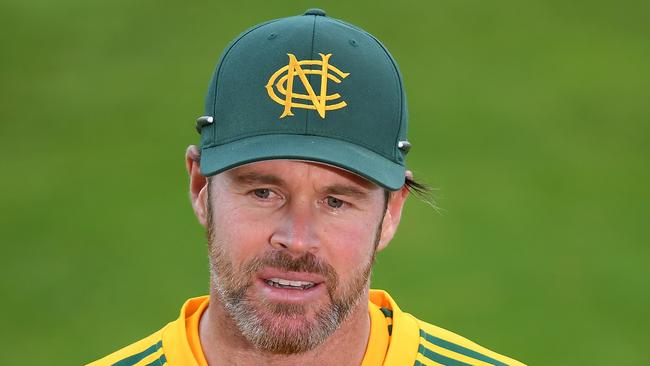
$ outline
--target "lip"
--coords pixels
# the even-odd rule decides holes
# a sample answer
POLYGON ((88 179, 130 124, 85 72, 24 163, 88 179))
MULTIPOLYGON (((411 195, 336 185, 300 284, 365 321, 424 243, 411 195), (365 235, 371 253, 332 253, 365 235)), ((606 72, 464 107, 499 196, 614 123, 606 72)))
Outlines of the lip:
POLYGON ((307 272, 288 272, 272 268, 266 268, 258 273, 258 277, 255 282, 257 290, 260 291, 261 295, 268 300, 273 302, 296 303, 305 303, 314 302, 327 296, 327 290, 325 284, 325 280, 321 275, 307 272), (280 288, 272 286, 265 282, 270 278, 280 278, 293 281, 303 281, 315 283, 313 287, 306 289, 302 289, 280 288))
POLYGON ((265 268, 258 273, 258 278, 264 281, 273 278, 280 278, 292 281, 298 281, 311 282, 318 285, 325 282, 325 278, 318 274, 306 272, 291 272, 284 271, 274 268, 265 268))

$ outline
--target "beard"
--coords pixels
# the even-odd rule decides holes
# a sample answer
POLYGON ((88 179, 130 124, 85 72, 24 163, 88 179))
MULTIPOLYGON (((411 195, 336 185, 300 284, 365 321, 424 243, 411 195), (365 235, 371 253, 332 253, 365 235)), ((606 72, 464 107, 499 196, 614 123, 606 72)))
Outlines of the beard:
POLYGON ((374 262, 381 225, 378 230, 374 250, 366 263, 362 263, 352 274, 351 279, 342 284, 334 268, 311 253, 307 253, 297 258, 282 250, 272 250, 249 260, 237 268, 229 258, 227 245, 216 239, 212 224, 212 211, 208 209, 208 228, 209 254, 212 287, 227 312, 245 338, 258 349, 266 352, 278 354, 293 354, 305 352, 313 349, 324 341, 339 328, 357 306, 367 289, 372 266, 374 262), (312 304, 283 303, 251 298, 249 291, 257 277, 256 274, 265 266, 285 271, 314 273, 324 277, 330 303, 318 306, 311 317, 306 316, 312 304))

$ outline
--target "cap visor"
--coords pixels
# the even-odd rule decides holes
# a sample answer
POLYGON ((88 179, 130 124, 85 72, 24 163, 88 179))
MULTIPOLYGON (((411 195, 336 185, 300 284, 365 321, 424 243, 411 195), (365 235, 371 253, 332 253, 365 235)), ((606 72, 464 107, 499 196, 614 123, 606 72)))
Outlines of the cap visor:
POLYGON ((403 186, 405 179, 405 167, 367 149, 354 144, 339 140, 319 136, 288 134, 261 135, 245 138, 222 145, 202 149, 201 160, 201 173, 206 176, 214 175, 229 169, 245 164, 264 160, 287 159, 313 161, 335 166, 347 170, 390 190, 398 190, 403 186))

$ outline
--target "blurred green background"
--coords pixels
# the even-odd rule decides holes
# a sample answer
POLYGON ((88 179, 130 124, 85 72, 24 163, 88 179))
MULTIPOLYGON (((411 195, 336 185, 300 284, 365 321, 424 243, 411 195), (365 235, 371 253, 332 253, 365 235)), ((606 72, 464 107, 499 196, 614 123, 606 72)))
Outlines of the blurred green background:
POLYGON ((208 277, 204 234, 189 206, 183 157, 186 145, 198 142, 193 120, 203 112, 203 99, 213 67, 226 44, 247 27, 269 19, 299 14, 309 7, 323 7, 329 15, 355 23, 380 38, 400 63, 409 98, 412 150, 408 162, 418 178, 435 187, 440 213, 416 200, 409 201, 397 239, 378 258, 372 286, 389 290, 404 310, 532 365, 647 365, 650 321, 649 220, 650 97, 650 3, 646 1, 539 1, 291 2, 3 0, 0 4, 0 189, 2 261, 0 280, 4 318, 0 335, 2 365, 73 365, 91 361, 156 330, 175 317, 185 298, 207 293, 208 277))

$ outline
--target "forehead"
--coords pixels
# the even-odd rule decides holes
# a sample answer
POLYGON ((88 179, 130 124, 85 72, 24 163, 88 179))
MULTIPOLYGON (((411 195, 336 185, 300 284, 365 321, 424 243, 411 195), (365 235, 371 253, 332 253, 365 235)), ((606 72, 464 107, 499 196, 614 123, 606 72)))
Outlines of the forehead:
POLYGON ((356 174, 344 169, 330 165, 316 162, 296 160, 269 160, 250 163, 229 170, 223 173, 219 174, 228 179, 235 179, 249 177, 277 177, 281 181, 291 183, 306 183, 309 181, 313 181, 325 184, 333 183, 342 184, 348 184, 358 186, 367 190, 378 190, 381 188, 376 184, 356 174))

